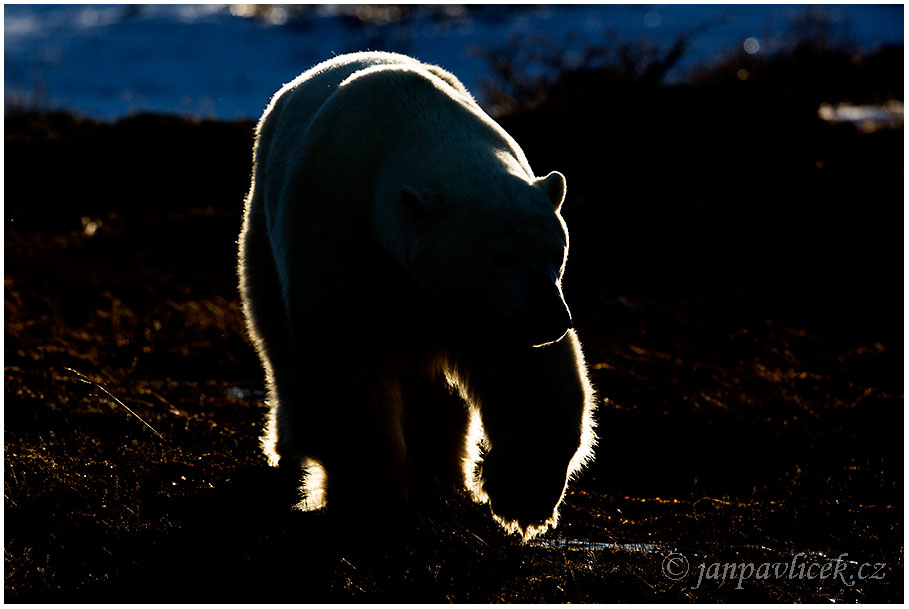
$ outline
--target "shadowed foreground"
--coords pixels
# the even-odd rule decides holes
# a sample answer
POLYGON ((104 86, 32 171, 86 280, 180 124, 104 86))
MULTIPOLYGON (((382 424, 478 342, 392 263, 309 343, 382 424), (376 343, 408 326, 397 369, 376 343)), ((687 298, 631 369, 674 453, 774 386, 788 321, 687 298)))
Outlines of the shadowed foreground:
POLYGON ((609 137, 616 150, 598 158, 563 147, 585 131, 557 103, 502 120, 543 171, 564 169, 570 184, 565 214, 573 239, 565 289, 601 398, 597 461, 572 488, 557 530, 526 546, 500 532, 485 508, 448 494, 396 531, 378 532, 338 526, 326 514, 297 512, 256 446, 265 412, 259 363, 244 336, 234 279, 235 242, 249 171, 252 125, 140 116, 110 126, 59 115, 6 115, 5 350, 5 601, 113 602, 518 601, 902 601, 903 579, 901 277, 901 131, 866 134, 807 118, 742 127, 753 146, 737 174, 722 145, 729 129, 701 127, 702 145, 682 154, 690 122, 661 119, 672 160, 622 156, 636 138, 635 126, 614 127, 609 137), (789 564, 807 574, 831 564, 827 577, 759 577, 763 563, 789 564), (752 564, 755 575, 718 577, 714 564, 752 564), (794 125, 804 131, 781 151, 770 144, 794 125))

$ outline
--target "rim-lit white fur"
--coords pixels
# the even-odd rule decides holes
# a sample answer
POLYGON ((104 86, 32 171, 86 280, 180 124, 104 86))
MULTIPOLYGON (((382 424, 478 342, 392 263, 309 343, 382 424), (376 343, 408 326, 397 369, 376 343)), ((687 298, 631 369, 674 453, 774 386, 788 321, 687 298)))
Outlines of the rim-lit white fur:
POLYGON ((468 441, 449 439, 453 456, 464 462, 464 482, 478 502, 490 500, 478 475, 481 445, 498 453, 539 440, 533 455, 566 454, 564 484, 550 516, 528 525, 493 513, 505 528, 529 538, 558 523, 558 508, 568 484, 592 458, 596 438, 593 421, 595 402, 580 343, 573 329, 554 342, 511 359, 494 357, 500 348, 495 339, 454 352, 443 342, 433 342, 434 332, 445 336, 446 315, 426 315, 428 328, 412 329, 398 311, 425 294, 458 305, 486 289, 484 274, 448 257, 496 238, 497 225, 514 226, 544 243, 563 238, 567 258, 567 229, 558 211, 565 193, 565 180, 557 171, 537 179, 518 144, 481 110, 464 86, 446 71, 399 54, 361 53, 333 58, 308 70, 275 94, 257 127, 252 186, 247 199, 240 243, 239 275, 243 307, 251 337, 264 365, 270 410, 261 444, 271 466, 288 459, 307 467, 302 507, 312 509, 344 502, 359 482, 393 503, 408 501, 408 443, 403 428, 409 386, 404 378, 415 371, 449 385, 472 420, 453 430, 426 429, 420 433, 470 434, 468 441), (426 195, 426 213, 432 215, 434 206, 446 206, 444 226, 429 235, 414 228, 414 219, 400 202, 404 186, 426 195), (344 274, 355 275, 364 263, 391 275, 390 293, 371 285, 360 288, 344 274), (360 415, 375 423, 373 437, 347 427, 360 415), (350 311, 351 301, 363 301, 364 314, 335 318, 337 310, 350 311), (382 323, 370 325, 366 314, 377 314, 382 323), (394 268, 382 267, 386 256, 394 268))

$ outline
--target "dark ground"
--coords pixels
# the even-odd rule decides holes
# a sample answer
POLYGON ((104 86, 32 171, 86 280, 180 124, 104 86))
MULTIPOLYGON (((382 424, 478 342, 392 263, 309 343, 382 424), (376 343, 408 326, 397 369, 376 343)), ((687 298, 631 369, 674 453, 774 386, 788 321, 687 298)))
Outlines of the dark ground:
POLYGON ((454 495, 429 508, 414 527, 381 542, 364 543, 354 523, 343 536, 322 515, 293 512, 256 448, 264 410, 259 363, 245 338, 234 279, 235 243, 249 174, 252 125, 140 116, 109 125, 58 114, 7 112, 5 123, 5 601, 217 602, 412 601, 497 602, 790 601, 903 601, 903 130, 867 134, 818 120, 818 102, 902 100, 902 49, 859 61, 837 56, 811 56, 748 66, 752 78, 735 79, 736 65, 721 67, 690 86, 670 88, 600 70, 573 73, 500 120, 524 147, 538 174, 558 168, 568 176, 569 194, 564 210, 573 240, 565 288, 601 399, 598 460, 572 488, 558 529, 530 546, 501 534, 482 508, 454 495), (817 576, 710 579, 713 563, 791 563, 817 576), (691 571, 676 580, 680 563, 663 562, 673 551, 686 556, 691 571), (121 405, 77 374, 103 384, 121 405))

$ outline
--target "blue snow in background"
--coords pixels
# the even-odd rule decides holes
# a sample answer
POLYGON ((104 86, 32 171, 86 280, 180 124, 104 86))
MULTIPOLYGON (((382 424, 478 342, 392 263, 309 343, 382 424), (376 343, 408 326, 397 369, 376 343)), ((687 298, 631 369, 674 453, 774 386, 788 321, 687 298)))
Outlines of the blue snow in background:
POLYGON ((903 45, 903 5, 537 5, 518 9, 503 7, 415 9, 408 19, 383 24, 359 20, 334 5, 313 6, 305 15, 293 15, 279 6, 263 18, 250 19, 247 5, 4 5, 4 68, 5 106, 71 110, 89 117, 112 119, 140 112, 157 112, 226 119, 259 117, 272 93, 299 73, 332 55, 367 49, 403 52, 451 70, 485 103, 482 84, 493 73, 479 51, 503 44, 508 38, 544 35, 556 45, 604 42, 607 30, 626 43, 645 39, 667 49, 679 36, 699 30, 683 58, 666 77, 678 82, 693 68, 721 60, 731 53, 742 53, 745 39, 756 38, 761 53, 784 51, 793 38, 793 21, 811 12, 822 17, 834 38, 869 52, 888 44, 903 45))

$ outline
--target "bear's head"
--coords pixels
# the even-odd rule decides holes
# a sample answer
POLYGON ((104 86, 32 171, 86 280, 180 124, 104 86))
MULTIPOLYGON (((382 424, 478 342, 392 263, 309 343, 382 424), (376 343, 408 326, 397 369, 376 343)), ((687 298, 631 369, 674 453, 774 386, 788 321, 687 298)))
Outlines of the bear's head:
POLYGON ((572 326, 571 316, 560 288, 568 249, 568 232, 559 212, 566 190, 565 178, 559 172, 553 172, 542 178, 527 179, 509 172, 506 177, 479 183, 464 182, 436 188, 405 185, 400 192, 400 204, 404 214, 409 246, 403 253, 405 264, 446 311, 487 328, 500 330, 506 339, 525 346, 538 346, 559 340, 572 326))

